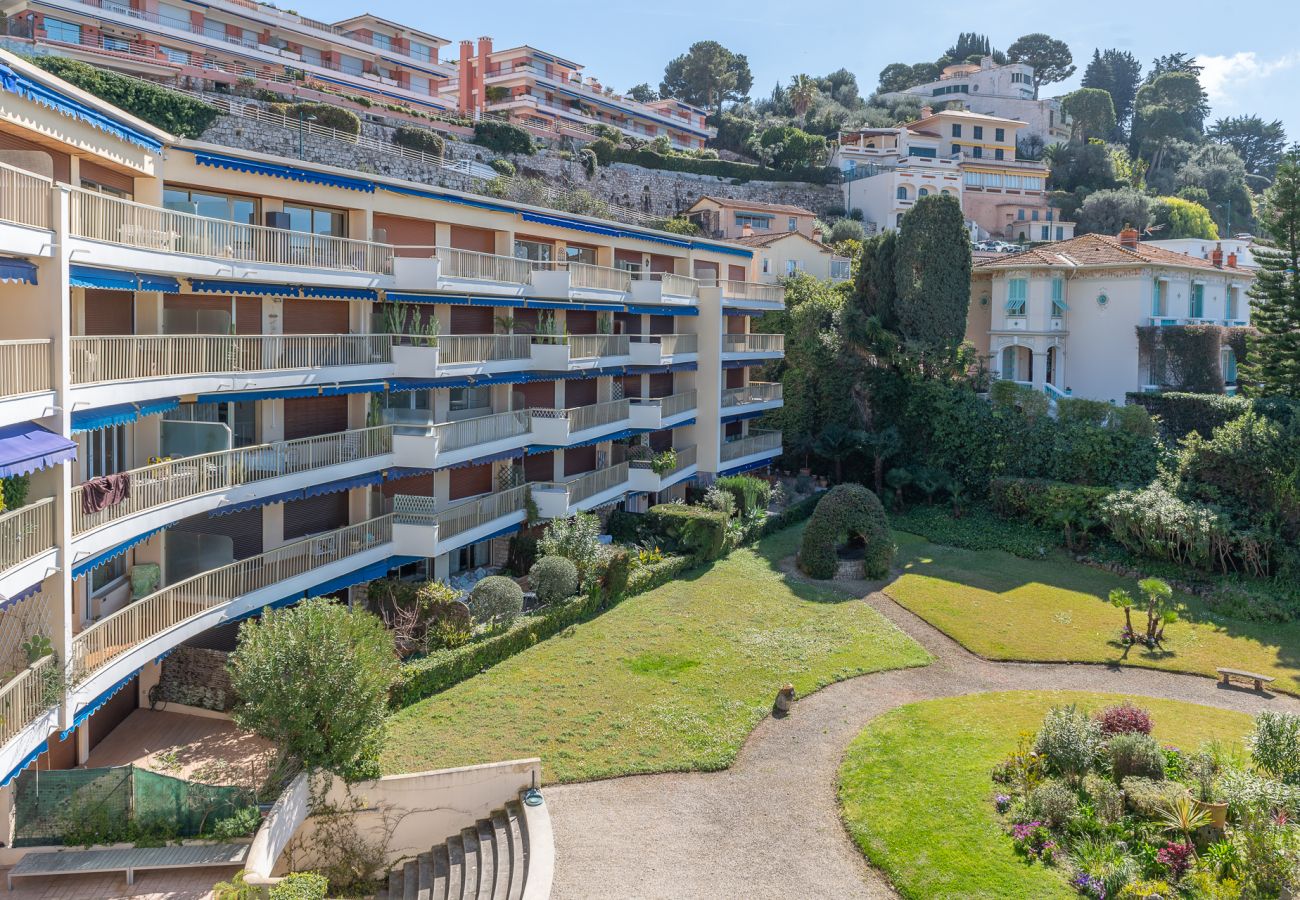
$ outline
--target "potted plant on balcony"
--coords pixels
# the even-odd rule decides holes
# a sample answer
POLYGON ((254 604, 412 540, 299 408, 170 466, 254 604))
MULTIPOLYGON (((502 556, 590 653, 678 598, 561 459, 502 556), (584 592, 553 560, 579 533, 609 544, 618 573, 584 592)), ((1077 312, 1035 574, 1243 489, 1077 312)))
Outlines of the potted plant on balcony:
POLYGON ((651 468, 653 472, 661 478, 672 473, 677 467, 677 454, 675 449, 670 448, 661 452, 654 456, 651 462, 651 468))

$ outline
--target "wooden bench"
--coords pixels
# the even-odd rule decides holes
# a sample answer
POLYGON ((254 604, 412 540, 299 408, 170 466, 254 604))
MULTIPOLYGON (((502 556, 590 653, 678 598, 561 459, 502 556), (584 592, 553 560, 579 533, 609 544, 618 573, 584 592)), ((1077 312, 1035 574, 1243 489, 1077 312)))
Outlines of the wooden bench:
POLYGON ((1237 669, 1219 667, 1215 670, 1222 676, 1222 685, 1227 686, 1234 680, 1245 682, 1252 682, 1255 690, 1263 692, 1265 684, 1273 682, 1274 678, 1269 676, 1237 669))
POLYGON ((237 868, 243 865, 249 850, 249 844, 207 844, 148 848, 132 848, 29 853, 7 872, 8 888, 12 892, 14 877, 49 877, 53 876, 121 872, 125 874, 128 886, 133 884, 136 871, 227 866, 237 868))

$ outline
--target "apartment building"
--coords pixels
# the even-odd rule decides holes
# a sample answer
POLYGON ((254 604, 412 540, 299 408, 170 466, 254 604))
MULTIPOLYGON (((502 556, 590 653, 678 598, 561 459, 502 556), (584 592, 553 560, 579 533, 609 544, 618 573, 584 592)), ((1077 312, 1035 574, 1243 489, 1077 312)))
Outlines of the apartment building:
POLYGON ((1046 185, 1048 170, 1044 163, 1016 159, 1016 145, 1023 122, 957 110, 935 111, 927 106, 918 120, 896 128, 869 129, 841 133, 831 161, 844 172, 845 209, 862 211, 864 222, 878 229, 896 228, 904 213, 921 197, 939 193, 959 199, 974 241, 991 237, 1022 242, 1059 241, 1073 237, 1075 223, 1064 221, 1048 203, 1046 185))
POLYGON ((702 149, 709 138, 716 136, 716 129, 707 124, 707 111, 670 97, 643 104, 614 91, 592 76, 584 76, 582 65, 526 45, 503 50, 494 50, 491 38, 481 37, 477 43, 462 41, 455 75, 446 86, 446 97, 453 100, 462 115, 475 118, 485 113, 500 116, 534 130, 591 139, 598 125, 616 128, 624 134, 647 142, 665 136, 673 148, 685 150, 702 149))
POLYGON ((1032 66, 1022 62, 1016 62, 997 65, 991 57, 984 57, 978 64, 967 63, 945 66, 937 80, 882 95, 887 99, 920 98, 923 103, 962 109, 974 113, 1021 121, 1024 126, 1021 136, 1040 138, 1045 146, 1069 141, 1071 121, 1062 111, 1060 100, 1053 98, 1036 99, 1034 95, 1032 66))
POLYGON ((784 306, 781 286, 755 283, 751 249, 173 138, 7 54, 0 53, 0 303, 7 314, 0 344, 0 477, 30 479, 26 502, 0 513, 0 700, 0 808, 24 767, 64 768, 95 760, 95 746, 150 693, 167 652, 270 607, 343 591, 396 570, 441 578, 503 561, 508 537, 523 527, 531 506, 540 520, 617 506, 635 510, 683 493, 687 481, 764 467, 782 450, 780 433, 759 431, 757 417, 782 404, 780 386, 753 380, 754 367, 782 356, 782 336, 751 333, 753 317, 784 306), (675 448, 674 468, 652 467, 648 456, 675 448), (40 637, 53 653, 28 652, 40 637))
MULTIPOLYGON (((1142 349, 1138 328, 1176 329, 1190 325, 1249 326, 1251 310, 1247 294, 1254 271, 1241 265, 1235 254, 1218 251, 1209 260, 1177 253, 1139 241, 1135 229, 1117 236, 1087 235, 1022 252, 977 260, 974 264, 966 339, 987 359, 994 377, 1018 381, 1057 398, 1069 395, 1124 404, 1126 393, 1170 387, 1167 359, 1158 352, 1142 349)), ((1226 341, 1220 349, 1220 365, 1227 390, 1236 387, 1236 359, 1226 341)))

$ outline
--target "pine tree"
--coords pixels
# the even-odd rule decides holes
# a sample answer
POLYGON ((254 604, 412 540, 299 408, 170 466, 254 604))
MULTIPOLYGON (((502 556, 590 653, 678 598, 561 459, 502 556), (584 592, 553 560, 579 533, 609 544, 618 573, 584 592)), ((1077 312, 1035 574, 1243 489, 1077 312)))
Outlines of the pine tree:
POLYGON ((921 197, 904 216, 897 241, 895 262, 896 314, 900 335, 906 343, 921 351, 928 360, 940 365, 952 361, 965 334, 970 294, 971 255, 969 237, 960 205, 954 197, 943 195, 921 197))
POLYGON ((1286 154, 1278 168, 1273 186, 1268 190, 1260 223, 1270 246, 1256 246, 1253 252, 1259 270, 1249 293, 1252 303, 1251 323, 1259 333, 1248 341, 1247 361, 1240 368, 1240 380, 1245 392, 1253 396, 1283 396, 1300 399, 1300 144, 1286 154))

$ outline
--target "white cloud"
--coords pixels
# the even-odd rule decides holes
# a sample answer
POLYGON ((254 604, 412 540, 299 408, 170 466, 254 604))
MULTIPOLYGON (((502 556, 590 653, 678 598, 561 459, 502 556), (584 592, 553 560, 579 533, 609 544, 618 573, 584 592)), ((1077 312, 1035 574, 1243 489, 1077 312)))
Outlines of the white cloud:
POLYGON ((1239 52, 1229 56, 1221 55, 1199 55, 1195 61, 1205 68, 1201 75, 1201 80, 1212 104, 1218 105, 1232 102, 1234 93, 1237 89, 1263 80, 1300 64, 1300 53, 1292 53, 1272 59, 1261 59, 1253 52, 1239 52))

